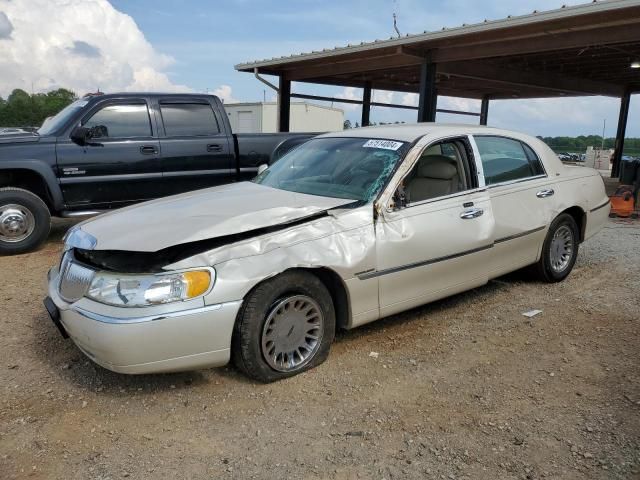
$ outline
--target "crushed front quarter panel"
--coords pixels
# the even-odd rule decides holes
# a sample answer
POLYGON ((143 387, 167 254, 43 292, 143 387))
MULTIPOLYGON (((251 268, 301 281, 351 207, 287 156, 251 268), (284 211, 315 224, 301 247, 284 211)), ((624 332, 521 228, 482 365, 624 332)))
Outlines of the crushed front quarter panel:
MULTIPOLYGON (((210 304, 242 299, 258 282, 292 268, 327 268, 337 273, 344 282, 354 278, 355 274, 373 269, 375 265, 375 239, 372 204, 349 210, 333 210, 330 215, 289 229, 243 241, 199 254, 165 267, 168 270, 207 266, 214 266, 217 275, 215 287, 205 301, 210 304)), ((350 295, 352 316, 377 308, 377 281, 366 281, 367 287, 359 290, 357 297, 350 295)))

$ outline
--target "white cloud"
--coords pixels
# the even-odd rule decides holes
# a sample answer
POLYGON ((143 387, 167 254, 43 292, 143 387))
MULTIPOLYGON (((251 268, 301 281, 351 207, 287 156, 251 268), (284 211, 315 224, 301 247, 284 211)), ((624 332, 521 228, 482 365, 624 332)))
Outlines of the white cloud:
POLYGON ((407 106, 418 106, 419 96, 418 94, 414 93, 405 93, 402 97, 401 104, 407 106))
POLYGON ((13 26, 4 12, 0 11, 0 39, 9 39, 13 30, 13 26))
POLYGON ((80 95, 98 88, 103 91, 189 91, 190 87, 174 84, 163 71, 173 63, 172 57, 158 53, 147 40, 131 17, 118 11, 106 0, 40 0, 20 1, 0 0, 0 30, 4 31, 3 14, 11 27, 10 38, 0 38, 0 96, 6 96, 15 88, 40 91, 61 87, 70 88, 80 95))
POLYGON ((373 90, 372 100, 375 102, 384 103, 388 104, 393 103, 394 95, 394 91, 378 90, 373 90))
MULTIPOLYGON (((335 95, 336 98, 351 100, 362 100, 362 89, 351 87, 345 87, 342 92, 335 95)), ((339 105, 343 110, 348 111, 353 111, 361 107, 357 104, 343 103, 339 105)))
POLYGON ((223 102, 227 104, 238 103, 241 101, 233 97, 232 91, 232 87, 228 85, 222 85, 215 89, 212 93, 220 98, 223 102))

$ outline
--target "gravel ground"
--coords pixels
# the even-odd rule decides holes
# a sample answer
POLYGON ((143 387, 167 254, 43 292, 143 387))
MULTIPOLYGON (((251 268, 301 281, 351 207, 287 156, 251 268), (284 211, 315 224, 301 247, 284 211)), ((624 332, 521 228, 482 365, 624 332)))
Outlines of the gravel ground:
POLYGON ((315 370, 273 385, 251 383, 231 368, 152 376, 122 376, 92 365, 70 342, 61 338, 41 307, 46 270, 58 260, 61 237, 69 222, 56 223, 50 243, 33 254, 0 259, 0 478, 68 479, 165 478, 439 479, 640 478, 640 275, 640 223, 612 219, 604 230, 582 247, 576 268, 567 281, 554 285, 535 283, 516 273, 478 289, 338 335, 328 361, 315 370), (521 313, 536 307, 544 312, 529 320, 521 313))

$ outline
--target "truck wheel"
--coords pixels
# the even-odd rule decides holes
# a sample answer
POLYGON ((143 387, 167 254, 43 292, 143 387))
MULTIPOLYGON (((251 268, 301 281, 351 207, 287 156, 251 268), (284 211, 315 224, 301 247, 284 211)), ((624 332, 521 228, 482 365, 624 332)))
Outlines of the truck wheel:
POLYGON ((533 269, 537 277, 541 280, 550 283, 559 282, 565 279, 571 271, 575 263, 577 257, 579 245, 579 233, 577 225, 573 217, 567 214, 561 214, 552 222, 543 245, 541 257, 537 264, 533 265, 533 269))
POLYGON ((24 253, 35 249, 44 243, 49 234, 51 217, 48 207, 38 196, 24 189, 8 187, 0 189, 0 254, 15 254, 24 253))
POLYGON ((257 286, 245 299, 234 329, 232 345, 232 355, 235 365, 248 376, 262 382, 270 382, 289 377, 314 367, 325 361, 335 334, 335 312, 331 296, 324 284, 312 274, 299 271, 292 271, 284 273, 257 286))

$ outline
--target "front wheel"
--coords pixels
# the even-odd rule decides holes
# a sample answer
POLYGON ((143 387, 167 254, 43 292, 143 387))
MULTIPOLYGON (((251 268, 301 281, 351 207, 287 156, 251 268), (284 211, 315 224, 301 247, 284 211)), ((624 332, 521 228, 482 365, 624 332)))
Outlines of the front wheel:
POLYGON ((248 376, 263 382, 269 382, 292 376, 319 365, 327 358, 335 333, 335 312, 331 296, 324 284, 315 276, 309 273, 300 271, 291 271, 282 274, 259 285, 246 297, 234 330, 232 346, 232 354, 235 365, 248 376))
POLYGON ((47 206, 38 196, 24 189, 8 187, 0 189, 0 254, 15 254, 24 253, 36 249, 47 239, 50 229, 51 217, 47 206))
POLYGON ((560 214, 552 223, 547 234, 543 247, 540 259, 534 266, 534 271, 541 280, 551 283, 562 281, 569 275, 575 263, 577 257, 579 245, 579 233, 577 224, 573 217, 567 214, 560 214))

